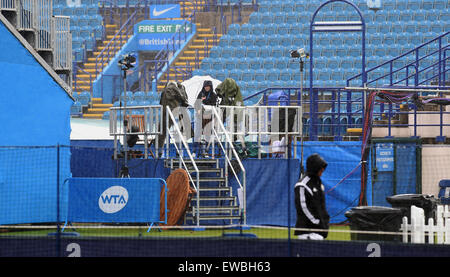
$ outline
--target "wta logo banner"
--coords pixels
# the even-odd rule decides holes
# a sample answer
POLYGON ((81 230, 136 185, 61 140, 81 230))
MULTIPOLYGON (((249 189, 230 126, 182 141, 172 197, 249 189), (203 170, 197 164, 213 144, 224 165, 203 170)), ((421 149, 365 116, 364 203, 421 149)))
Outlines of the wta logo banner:
POLYGON ((100 196, 98 200, 98 204, 100 209, 105 213, 110 214, 116 213, 123 209, 127 205, 128 201, 128 196, 129 198, 128 192, 124 187, 120 186, 112 186, 105 190, 100 196))

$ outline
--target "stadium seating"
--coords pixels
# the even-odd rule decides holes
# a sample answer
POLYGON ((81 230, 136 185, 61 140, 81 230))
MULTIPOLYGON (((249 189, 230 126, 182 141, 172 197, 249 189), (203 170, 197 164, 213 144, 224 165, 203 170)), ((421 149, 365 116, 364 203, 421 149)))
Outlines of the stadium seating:
POLYGON ((84 58, 84 50, 93 50, 97 40, 101 40, 104 34, 103 19, 101 15, 100 15, 97 1, 86 0, 82 0, 80 6, 68 6, 66 0, 57 0, 53 2, 53 15, 59 15, 70 16, 71 20, 70 25, 73 45, 72 47, 74 62, 81 62, 84 58))
MULTIPOLYGON (((221 77, 237 76, 245 98, 257 92, 257 86, 252 83, 256 80, 271 86, 278 84, 292 84, 298 74, 298 63, 286 62, 289 57, 289 50, 301 48, 309 49, 309 29, 312 15, 323 1, 316 0, 308 1, 296 1, 292 0, 280 1, 259 0, 259 9, 251 14, 248 21, 240 25, 235 23, 230 25, 227 34, 223 36, 212 52, 211 61, 205 59, 198 70, 193 74, 207 73, 210 69, 222 73, 214 75, 221 77), (234 69, 230 64, 234 57, 240 57, 234 69), (277 79, 273 79, 274 69, 278 70, 277 79), (244 63, 243 54, 248 60, 244 63), (272 83, 266 79, 271 76, 272 83), (214 63, 219 57, 221 62, 214 63), (211 69, 211 62, 216 66, 211 69), (240 68, 239 75, 235 68, 240 68), (229 50, 230 45, 235 51, 229 50), (218 57, 218 52, 223 55, 218 57)), ((448 0, 411 0, 383 1, 383 8, 375 13, 367 7, 366 0, 353 1, 362 12, 366 25, 366 68, 370 68, 395 57, 449 30, 450 16, 448 0)), ((339 33, 314 33, 314 68, 318 69, 314 78, 316 86, 338 86, 345 84, 346 78, 358 74, 361 70, 361 33, 343 32, 339 33)), ((359 20, 359 15, 348 5, 337 2, 326 6, 317 14, 316 21, 322 20, 333 21, 359 20)), ((372 74, 377 78, 387 73, 382 71, 372 74)), ((305 64, 305 71, 309 73, 309 60, 305 64)), ((397 61, 395 66, 403 66, 404 62, 397 61)))

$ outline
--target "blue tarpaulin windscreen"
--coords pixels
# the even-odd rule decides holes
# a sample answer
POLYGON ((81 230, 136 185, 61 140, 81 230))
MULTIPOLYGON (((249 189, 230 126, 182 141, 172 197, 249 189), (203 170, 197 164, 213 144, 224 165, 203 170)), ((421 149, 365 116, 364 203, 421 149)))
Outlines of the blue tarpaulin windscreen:
MULTIPOLYGON (((247 224, 260 225, 294 226, 296 218, 293 189, 298 180, 300 171, 300 159, 266 159, 259 160, 255 159, 244 159, 243 163, 245 167, 247 180, 247 224)), ((361 183, 361 173, 359 165, 361 158, 361 142, 304 142, 303 150, 305 166, 307 157, 315 152, 319 154, 328 162, 328 167, 322 176, 322 180, 325 187, 327 209, 331 218, 331 223, 339 223, 346 220, 344 213, 351 208, 358 205, 361 183)), ((367 187, 367 195, 369 206, 371 202, 371 183, 367 187)), ((300 143, 297 152, 297 158, 301 155, 300 143)), ((231 182, 237 190, 236 183, 233 179, 231 182)))

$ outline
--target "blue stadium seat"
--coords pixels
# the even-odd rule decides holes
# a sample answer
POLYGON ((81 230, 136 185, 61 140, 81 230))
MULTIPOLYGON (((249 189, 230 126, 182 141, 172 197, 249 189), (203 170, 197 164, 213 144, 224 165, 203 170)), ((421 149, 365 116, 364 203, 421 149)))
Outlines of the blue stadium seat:
POLYGON ((265 80, 265 75, 266 71, 265 70, 260 68, 260 69, 255 70, 254 73, 254 81, 257 82, 261 82, 265 80))
POLYGON ((221 52, 220 57, 223 58, 227 59, 233 56, 235 47, 233 46, 226 46, 228 47, 223 47, 221 48, 221 52))
POLYGON ((298 21, 298 14, 296 12, 292 11, 293 12, 288 12, 286 15, 285 23, 286 22, 288 24, 293 25, 291 24, 296 24, 298 21))
POLYGON ((230 71, 236 69, 237 64, 238 62, 238 58, 231 57, 225 60, 225 64, 224 66, 227 71, 230 71))
POLYGON ((62 15, 67 16, 73 16, 74 14, 74 9, 71 7, 66 6, 62 7, 62 15))
POLYGON ((145 92, 141 91, 136 91, 133 95, 132 99, 135 101, 139 102, 145 100, 145 92))
POLYGON ((255 58, 259 56, 259 47, 255 46, 250 46, 246 48, 246 51, 245 56, 251 58, 255 58))
MULTIPOLYGON (((450 3, 449 5, 448 1, 435 1, 433 7, 434 9, 442 11, 445 11, 446 9, 450 8, 450 3)), ((447 10, 447 14, 448 14, 448 10, 447 10)))
POLYGON ((94 4, 87 5, 87 14, 90 15, 98 15, 99 11, 99 9, 98 5, 94 3, 94 4))
POLYGON ((289 33, 290 28, 290 24, 286 23, 279 23, 277 29, 277 34, 282 36, 284 35, 288 35, 289 33))
POLYGON ((89 15, 87 16, 88 22, 89 25, 93 27, 104 24, 103 23, 103 17, 101 15, 97 14, 93 15, 89 15))
POLYGON ((128 102, 130 102, 132 100, 133 94, 131 91, 127 91, 126 93, 122 92, 120 96, 120 100, 122 101, 126 101, 125 100, 128 102))
POLYGON ((81 26, 80 29, 80 37, 84 40, 86 40, 91 37, 92 31, 92 27, 91 27, 87 25, 88 26, 81 26))
POLYGON ((63 8, 64 6, 62 5, 57 4, 53 5, 53 15, 62 15, 63 13, 63 8))
POLYGON ((261 2, 260 4, 259 2, 258 11, 260 13, 269 12, 270 10, 270 2, 261 2))
POLYGON ((265 25, 257 23, 259 24, 255 24, 251 26, 251 34, 257 36, 263 35, 264 27, 264 26, 265 25))
POLYGON ((264 34, 267 35, 271 36, 272 35, 276 34, 277 30, 277 24, 273 23, 269 23, 271 24, 265 24, 264 27, 264 34))
POLYGON ((284 47, 280 45, 277 45, 272 47, 272 56, 276 58, 284 57, 288 57, 288 54, 284 47))
POLYGON ((276 59, 274 62, 274 66, 275 68, 280 70, 287 69, 288 67, 288 63, 290 59, 289 57, 283 57, 276 59))
POLYGON ((227 72, 221 71, 217 72, 215 72, 214 75, 215 79, 217 79, 221 81, 225 80, 228 76, 227 77, 227 72))
POLYGON ((275 46, 281 45, 281 36, 277 34, 274 34, 269 36, 267 41, 268 45, 275 46))
POLYGON ((302 29, 301 25, 300 25, 296 23, 292 23, 294 24, 290 24, 289 31, 288 31, 290 35, 294 35, 292 36, 297 37, 301 35, 302 35, 302 29))
POLYGON ((262 63, 262 67, 267 70, 267 69, 271 69, 274 68, 275 63, 275 59, 271 57, 264 57, 262 63))
POLYGON ((83 106, 88 106, 91 100, 91 97, 90 92, 86 91, 82 91, 79 95, 78 100, 81 104, 83 106))
POLYGON ((412 21, 405 22, 404 28, 404 32, 407 33, 412 33, 416 32, 416 28, 417 22, 415 22, 411 20, 412 21))
POLYGON ((83 15, 87 15, 88 11, 87 10, 87 6, 82 4, 82 5, 72 8, 74 9, 74 15, 78 15, 79 16, 83 15))
POLYGON ((86 50, 89 51, 93 51, 95 49, 96 43, 95 39, 93 38, 89 38, 91 39, 86 39, 84 43, 85 45, 86 50))
POLYGON ((214 59, 216 58, 220 58, 221 56, 221 50, 218 46, 214 46, 210 49, 209 56, 209 57, 214 59))
POLYGON ((283 13, 289 13, 294 11, 294 3, 296 2, 292 1, 282 1, 282 5, 281 10, 283 13))
POLYGON ((407 21, 411 21, 413 20, 412 13, 411 14, 410 10, 398 10, 399 16, 399 20, 404 22, 407 21))
POLYGON ((237 69, 238 67, 241 70, 248 70, 250 67, 250 61, 252 60, 246 57, 238 59, 237 69))
POLYGON ((279 80, 280 72, 278 69, 273 68, 271 69, 265 70, 265 80, 271 81, 272 82, 277 81, 279 80))
POLYGON ((230 44, 230 36, 225 34, 225 35, 222 36, 219 41, 218 45, 222 47, 227 46, 231 45, 230 44))
POLYGON ((230 46, 237 47, 243 46, 242 45, 243 37, 239 35, 233 35, 232 37, 231 35, 230 42, 230 46))
POLYGON ((390 31, 392 27, 392 23, 391 21, 387 21, 385 22, 378 22, 377 27, 377 31, 382 34, 386 34, 391 32, 390 31))
POLYGON ((286 83, 290 83, 291 79, 291 74, 292 76, 291 70, 287 68, 285 68, 280 71, 280 75, 279 76, 280 80, 286 83))
POLYGON ((266 46, 267 44, 268 36, 266 35, 258 35, 260 36, 256 36, 255 41, 255 45, 258 46, 263 47, 261 46, 266 46))
POLYGON ((282 5, 283 1, 271 1, 270 4, 270 10, 268 10, 272 13, 274 13, 281 12, 282 8, 282 5))
POLYGON ((254 59, 250 59, 249 65, 249 69, 254 70, 258 70, 262 68, 262 64, 261 59, 257 58, 252 58, 254 59))
POLYGON ((277 24, 281 24, 286 22, 286 14, 287 13, 279 11, 281 12, 276 12, 272 14, 272 22, 277 24))
POLYGON ((110 116, 110 111, 105 111, 102 116, 102 119, 107 120, 109 120, 110 116))
POLYGON ((217 58, 219 59, 212 60, 211 66, 211 70, 218 71, 220 71, 224 69, 224 63, 225 59, 223 58, 217 58))
POLYGON ((273 23, 273 17, 271 12, 265 12, 261 14, 261 24, 267 25, 273 23))
POLYGON ((242 47, 236 47, 238 48, 233 48, 233 56, 236 57, 241 58, 246 56, 246 48, 242 47))
POLYGON ((81 116, 82 114, 82 106, 80 102, 79 101, 75 101, 71 106, 70 111, 71 116, 81 116))
POLYGON ((236 81, 241 81, 242 79, 242 77, 243 71, 239 69, 233 69, 235 70, 230 70, 228 76, 236 81))
POLYGON ((249 81, 253 81, 254 76, 253 72, 248 69, 242 71, 242 81, 249 82, 249 81))
POLYGON ((242 35, 248 35, 252 32, 251 31, 252 26, 250 25, 251 24, 245 23, 241 25, 239 34, 242 35))
POLYGON ((253 25, 261 23, 261 12, 253 12, 255 13, 251 13, 249 17, 249 21, 248 19, 249 24, 253 25))
POLYGON ((231 36, 234 36, 239 34, 240 29, 240 25, 236 23, 233 23, 228 26, 227 34, 231 36))

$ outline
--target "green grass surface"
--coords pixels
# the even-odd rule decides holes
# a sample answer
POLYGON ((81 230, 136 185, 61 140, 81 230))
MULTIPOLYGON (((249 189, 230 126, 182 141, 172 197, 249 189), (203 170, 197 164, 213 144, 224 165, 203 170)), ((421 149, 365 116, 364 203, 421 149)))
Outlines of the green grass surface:
MULTIPOLYGON (((78 227, 74 229, 70 227, 65 229, 64 233, 68 234, 76 232, 82 237, 162 237, 166 238, 169 237, 173 238, 177 237, 188 238, 201 238, 222 237, 228 234, 236 235, 237 234, 252 235, 262 239, 288 239, 288 228, 273 228, 253 227, 249 229, 240 230, 238 229, 213 229, 207 228, 203 230, 181 229, 161 229, 154 227, 147 233, 148 227, 142 225, 142 228, 86 228, 78 227)), ((50 229, 28 230, 24 229, 19 231, 13 229, 1 232, 0 236, 48 236, 49 233, 55 233, 57 229, 50 229)), ((347 226, 331 226, 327 240, 350 240, 350 233, 346 232, 351 229, 347 226)), ((294 234, 294 230, 291 230, 290 238, 295 238, 294 234)))

